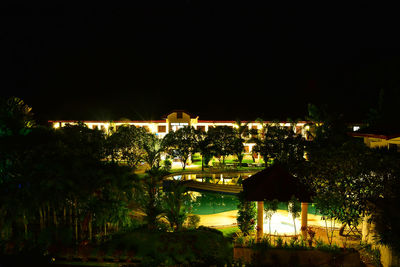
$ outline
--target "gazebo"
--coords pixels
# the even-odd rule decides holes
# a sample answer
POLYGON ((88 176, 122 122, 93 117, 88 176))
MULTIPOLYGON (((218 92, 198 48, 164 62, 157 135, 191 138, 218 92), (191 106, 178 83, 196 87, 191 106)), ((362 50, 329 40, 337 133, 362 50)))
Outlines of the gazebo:
POLYGON ((301 203, 301 224, 302 234, 305 238, 307 234, 307 215, 308 205, 311 201, 312 194, 309 192, 308 188, 295 177, 278 164, 274 164, 274 165, 263 170, 251 176, 243 181, 243 190, 246 201, 257 201, 257 217, 258 221, 257 234, 257 238, 261 237, 263 233, 263 223, 258 223, 263 221, 264 200, 272 200, 276 199, 281 202, 287 202, 291 200, 292 196, 296 197, 301 203))

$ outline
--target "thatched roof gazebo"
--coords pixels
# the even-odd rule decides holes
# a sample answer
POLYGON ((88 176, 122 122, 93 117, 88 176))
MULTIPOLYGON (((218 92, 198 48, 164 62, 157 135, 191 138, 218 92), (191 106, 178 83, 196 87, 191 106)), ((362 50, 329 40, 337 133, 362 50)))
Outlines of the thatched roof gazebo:
MULTIPOLYGON (((302 227, 302 233, 304 237, 306 235, 307 221, 307 215, 308 203, 311 202, 312 193, 308 189, 300 180, 292 175, 279 164, 274 164, 274 165, 263 170, 244 180, 243 183, 243 190, 246 201, 258 201, 258 222, 263 222, 263 218, 264 200, 272 200, 276 199, 282 202, 289 202, 293 196, 301 202, 301 207, 302 211, 301 215, 302 227)), ((259 223, 257 232, 257 236, 261 237, 263 233, 263 224, 259 223)))

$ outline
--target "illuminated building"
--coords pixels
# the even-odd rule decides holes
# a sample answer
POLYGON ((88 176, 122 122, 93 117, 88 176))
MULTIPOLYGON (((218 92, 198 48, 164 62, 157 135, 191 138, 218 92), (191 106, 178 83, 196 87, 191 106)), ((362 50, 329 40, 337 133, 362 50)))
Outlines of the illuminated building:
MULTIPOLYGON (((162 120, 140 121, 82 121, 88 128, 101 130, 108 134, 112 133, 122 126, 128 126, 143 127, 148 131, 155 134, 161 138, 165 136, 168 132, 173 131, 186 126, 191 126, 199 130, 207 132, 210 127, 226 126, 238 128, 236 121, 199 120, 199 117, 182 110, 175 110, 165 116, 164 116, 162 120)), ((279 122, 280 126, 292 127, 295 132, 304 136, 306 136, 307 126, 305 120, 294 124, 287 122, 279 122)), ((248 129, 254 129, 261 130, 263 125, 270 125, 276 123, 276 122, 267 121, 262 123, 257 121, 244 121, 243 124, 247 124, 248 129)), ((76 124, 78 121, 50 121, 54 128, 63 127, 68 124, 76 124)), ((253 143, 245 143, 245 152, 249 153, 255 144, 253 143)))
POLYGON ((381 132, 381 133, 356 132, 355 132, 350 135, 355 136, 353 137, 363 138, 365 145, 371 148, 386 148, 393 151, 397 151, 400 152, 400 133, 396 134, 390 133, 391 134, 381 132))

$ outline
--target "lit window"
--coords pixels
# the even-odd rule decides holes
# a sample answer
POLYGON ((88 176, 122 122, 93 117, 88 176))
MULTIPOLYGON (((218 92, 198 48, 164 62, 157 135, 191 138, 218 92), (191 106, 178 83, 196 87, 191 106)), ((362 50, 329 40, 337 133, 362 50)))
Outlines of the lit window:
POLYGON ((165 133, 166 131, 166 126, 164 125, 159 125, 158 128, 158 132, 161 133, 165 133))

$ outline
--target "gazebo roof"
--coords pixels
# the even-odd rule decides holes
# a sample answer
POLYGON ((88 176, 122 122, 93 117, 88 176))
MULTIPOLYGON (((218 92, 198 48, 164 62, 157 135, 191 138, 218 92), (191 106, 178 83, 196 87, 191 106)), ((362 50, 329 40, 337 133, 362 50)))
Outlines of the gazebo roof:
POLYGON ((250 201, 255 201, 272 200, 276 199, 279 201, 286 202, 292 199, 293 194, 301 202, 311 202, 311 194, 306 186, 300 182, 298 178, 295 177, 288 172, 279 164, 274 164, 274 165, 263 170, 251 176, 243 181, 243 191, 246 199, 250 201))

